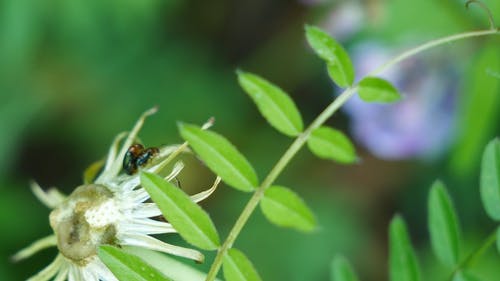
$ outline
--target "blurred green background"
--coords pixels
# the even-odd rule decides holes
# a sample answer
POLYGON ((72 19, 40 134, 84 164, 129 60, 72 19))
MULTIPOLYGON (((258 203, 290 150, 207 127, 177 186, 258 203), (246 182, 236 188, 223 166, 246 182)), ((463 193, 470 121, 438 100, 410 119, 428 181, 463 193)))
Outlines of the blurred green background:
MULTIPOLYGON (((233 1, 129 0, 0 0, 0 280, 24 280, 48 264, 56 254, 55 249, 46 250, 23 262, 13 264, 8 259, 15 251, 51 232, 48 222, 49 211, 29 192, 29 180, 35 180, 45 188, 56 186, 66 194, 82 183, 82 171, 92 162, 103 157, 116 133, 129 129, 144 110, 158 104, 160 112, 148 119, 140 137, 148 147, 181 142, 176 130, 176 121, 202 123, 213 115, 216 119, 215 130, 227 136, 249 158, 262 179, 292 141, 270 128, 236 83, 235 69, 240 68, 262 75, 285 89, 297 103, 306 122, 310 122, 335 96, 336 89, 329 79, 322 63, 307 46, 303 33, 304 23, 319 25, 338 37, 348 50, 361 43, 376 40, 394 53, 427 40, 457 32, 488 27, 487 19, 478 6, 466 11, 463 1, 445 0, 286 1, 244 0, 233 1)), ((500 42, 497 36, 446 45, 438 53, 446 62, 437 72, 446 75, 449 71, 459 74, 451 77, 456 109, 453 114, 456 130, 450 133, 452 141, 432 157, 404 156, 385 161, 355 139, 362 162, 351 167, 316 159, 304 148, 279 179, 277 183, 291 187, 305 198, 317 216, 321 228, 313 234, 304 234, 276 227, 266 222, 259 210, 253 215, 235 245, 249 256, 265 280, 328 280, 330 259, 340 252, 351 260, 364 281, 386 280, 387 254, 387 224, 395 212, 401 213, 407 220, 427 280, 441 280, 450 270, 440 266, 430 252, 426 227, 426 197, 429 186, 438 176, 448 184, 465 231, 466 253, 493 229, 480 204, 478 189, 479 162, 484 144, 500 132, 500 42)), ((250 196, 223 186, 203 206, 211 215, 224 238, 250 196)), ((473 271, 485 280, 497 280, 500 275, 500 257, 492 250, 473 271)), ((209 186, 212 176, 196 166, 180 176, 183 187, 199 189, 209 186)), ((352 116, 340 111, 327 124, 352 133, 352 116)), ((485 1, 500 22, 500 1, 485 1)), ((417 139, 429 138, 426 128, 434 125, 428 121, 416 135, 417 139)), ((416 76, 430 72, 425 64, 416 70, 416 76)), ((208 252, 206 265, 192 265, 206 271, 212 257, 208 252)), ((183 244, 175 234, 165 238, 183 244)), ((421 54, 424 59, 436 52, 421 54)))

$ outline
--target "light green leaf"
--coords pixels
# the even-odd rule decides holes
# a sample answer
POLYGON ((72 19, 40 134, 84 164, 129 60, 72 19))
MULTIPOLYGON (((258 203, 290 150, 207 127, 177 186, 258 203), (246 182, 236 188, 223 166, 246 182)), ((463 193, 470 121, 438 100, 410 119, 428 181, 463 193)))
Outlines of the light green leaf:
MULTIPOLYGON (((184 263, 175 258, 171 255, 167 255, 160 252, 147 249, 140 247, 124 246, 123 249, 126 252, 137 256, 156 268, 166 276, 171 279, 177 281, 206 281, 206 273, 199 270, 199 266, 193 262, 184 263)), ((215 279, 215 281, 222 281, 219 279, 215 279)))
POLYGON ((457 265, 459 258, 459 226, 457 216, 453 207, 452 202, 442 182, 436 181, 431 188, 429 195, 428 206, 428 219, 431 242, 434 252, 441 262, 450 267, 454 267, 457 265))
POLYGON ((366 77, 359 82, 359 90, 358 90, 360 98, 365 101, 369 102, 388 103, 398 101, 401 97, 398 91, 391 83, 386 80, 380 78, 374 77, 366 77))
POLYGON ((118 280, 125 281, 164 281, 171 280, 166 277, 158 270, 142 260, 142 259, 134 255, 125 252, 115 247, 107 245, 99 246, 98 254, 100 259, 111 271, 117 278, 118 280))
POLYGON ((353 163, 357 159, 354 146, 348 138, 342 132, 326 126, 322 126, 322 127, 315 129, 311 134, 307 142, 309 149, 316 155, 321 158, 334 160, 343 163, 353 163))
POLYGON ((264 196, 261 201, 260 204, 262 211, 269 221, 281 227, 288 227, 307 232, 314 230, 316 226, 316 221, 313 214, 300 197, 295 193, 287 188, 280 186, 273 186, 266 190, 264 196))
POLYGON ((332 281, 357 281, 359 280, 349 262, 342 256, 338 256, 336 257, 335 257, 332 263, 331 280, 332 281))
POLYGON ((420 281, 420 274, 415 254, 410 241, 404 220, 399 216, 395 216, 392 220, 389 229, 389 240, 390 245, 389 256, 390 254, 389 261, 390 281, 420 281))
POLYGON ((478 281, 482 280, 478 278, 462 270, 463 271, 458 271, 453 277, 453 281, 478 281))
POLYGON ((208 214, 198 205, 191 200, 190 197, 177 187, 159 176, 151 173, 141 172, 141 184, 146 190, 162 212, 162 214, 187 242, 202 249, 209 250, 217 249, 220 243, 218 234, 215 227, 208 214))
POLYGON ((255 268, 245 255, 240 251, 233 248, 229 249, 223 260, 223 269, 224 277, 226 281, 260 281, 261 279, 255 268))
POLYGON ((343 47, 324 31, 317 27, 313 26, 305 26, 306 33, 306 37, 310 45, 319 57, 326 61, 329 75, 335 83, 341 87, 346 87, 351 86, 354 80, 354 69, 348 54, 343 47))
POLYGON ((296 136, 302 132, 303 128, 303 122, 300 114, 295 104, 288 94, 278 87, 272 84, 268 81, 254 74, 241 71, 237 71, 239 83, 246 93, 250 96, 257 106, 260 112, 273 127, 282 133, 289 136, 296 136))
POLYGON ((223 181, 235 188, 246 192, 253 191, 258 184, 257 176, 253 168, 244 156, 226 139, 222 136, 214 132, 203 130, 197 126, 186 124, 180 124, 179 127, 181 135, 201 158, 211 170, 221 177, 223 181))
POLYGON ((500 221, 500 139, 496 138, 488 143, 483 153, 481 169, 480 182, 480 191, 483 204, 487 213, 493 220, 500 221))
MULTIPOLYGON (((457 112, 457 124, 459 124, 459 134, 456 139, 456 143, 451 163, 453 171, 458 175, 466 177, 472 174, 479 163, 479 157, 487 143, 498 134, 497 123, 492 120, 499 120, 500 116, 500 79, 491 74, 493 71, 500 72, 500 54, 497 41, 485 42, 484 47, 479 49, 475 56, 474 63, 468 69, 463 81, 463 85, 460 85, 459 112, 457 112)), ((489 1, 491 4, 499 1, 489 1)))

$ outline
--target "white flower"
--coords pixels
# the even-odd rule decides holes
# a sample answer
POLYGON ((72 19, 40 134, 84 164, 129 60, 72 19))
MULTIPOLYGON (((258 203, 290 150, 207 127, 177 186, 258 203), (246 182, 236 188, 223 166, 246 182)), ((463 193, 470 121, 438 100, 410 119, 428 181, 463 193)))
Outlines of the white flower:
MULTIPOLYGON (((55 234, 41 239, 14 255, 13 260, 22 260, 47 247, 57 246, 59 253, 53 262, 37 274, 27 280, 40 281, 53 279, 59 281, 65 280, 86 281, 108 281, 117 279, 100 260, 97 254, 98 246, 104 244, 120 246, 136 246, 188 258, 201 262, 205 257, 198 251, 168 244, 150 235, 177 232, 170 224, 153 218, 161 216, 161 212, 155 203, 147 202, 150 196, 140 185, 139 173, 129 175, 122 173, 122 163, 128 148, 133 144, 146 117, 156 112, 156 107, 143 114, 129 134, 121 133, 115 139, 109 151, 103 170, 95 180, 78 187, 67 197, 53 188, 45 192, 36 183, 32 183, 32 190, 41 202, 53 210, 50 214, 50 224, 55 234), (127 136, 120 150, 118 150, 119 143, 127 136)), ((150 165, 143 169, 148 172, 160 174, 168 163, 182 152, 187 150, 186 144, 161 147, 158 154, 150 165)), ((220 180, 218 177, 211 188, 191 197, 194 202, 198 202, 208 197, 216 188, 220 180)), ((165 179, 169 181, 174 180, 183 168, 182 162, 177 162, 165 179)), ((99 165, 90 167, 88 175, 95 175, 99 165)), ((211 123, 206 123, 205 128, 209 127, 211 123)))

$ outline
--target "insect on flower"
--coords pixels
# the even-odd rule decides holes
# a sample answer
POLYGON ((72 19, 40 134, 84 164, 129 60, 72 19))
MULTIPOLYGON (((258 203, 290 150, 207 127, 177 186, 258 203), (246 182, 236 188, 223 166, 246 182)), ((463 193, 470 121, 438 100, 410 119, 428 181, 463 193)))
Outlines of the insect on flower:
MULTIPOLYGON (((202 262, 204 258, 203 254, 195 250, 168 244, 152 236, 154 235, 178 232, 170 223, 156 219, 162 215, 157 205, 149 200, 150 196, 140 183, 140 174, 136 172, 139 167, 147 172, 164 175, 168 173, 165 180, 174 181, 184 167, 182 161, 177 161, 169 172, 165 170, 169 163, 180 153, 189 151, 182 145, 173 145, 146 149, 141 145, 133 143, 147 116, 156 112, 156 107, 145 112, 137 122, 130 133, 121 133, 114 140, 105 161, 100 165, 91 165, 85 173, 85 178, 93 179, 78 187, 67 197, 55 189, 50 189, 46 192, 36 183, 32 183, 32 190, 38 199, 52 210, 49 219, 53 234, 37 241, 13 256, 14 261, 22 260, 45 248, 57 246, 59 252, 54 261, 41 271, 27 280, 36 281, 54 280, 99 281, 113 281, 118 280, 98 257, 97 252, 99 245, 107 244, 119 247, 134 246, 175 255, 202 262), (102 173, 97 174, 102 165, 102 173), (150 161, 154 157, 154 163, 150 161), (123 145, 119 148, 122 141, 123 145)), ((192 201, 199 202, 213 193, 221 180, 217 177, 212 187, 191 197, 192 201)), ((209 127, 212 123, 206 123, 205 128, 209 127)))
POLYGON ((139 144, 134 144, 129 147, 127 151, 123 160, 123 169, 127 175, 131 175, 136 173, 139 167, 143 167, 147 165, 152 159, 154 157, 159 154, 159 149, 155 147, 145 149, 143 145, 139 144))

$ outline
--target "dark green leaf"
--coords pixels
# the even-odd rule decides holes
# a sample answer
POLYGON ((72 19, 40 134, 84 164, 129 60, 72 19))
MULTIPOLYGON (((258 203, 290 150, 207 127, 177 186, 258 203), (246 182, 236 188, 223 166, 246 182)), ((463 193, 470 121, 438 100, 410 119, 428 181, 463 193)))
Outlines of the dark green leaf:
POLYGON ((420 281, 420 274, 415 254, 410 241, 404 220, 399 216, 395 216, 391 222, 389 230, 390 242, 389 261, 390 281, 420 281))
POLYGON ((359 82, 359 88, 358 92, 361 99, 367 102, 372 102, 387 103, 394 102, 400 99, 400 95, 395 87, 391 83, 386 80, 380 78, 374 77, 366 77, 359 82))
POLYGON ((351 163, 355 162, 357 158, 354 147, 350 140, 342 132, 329 127, 323 126, 313 131, 310 136, 307 143, 310 150, 316 155, 321 158, 329 159, 337 161, 341 163, 351 163))
POLYGON ((345 258, 341 256, 336 256, 338 257, 335 257, 332 264, 331 281, 357 281, 359 280, 350 264, 345 258))
POLYGON ((493 220, 500 221, 500 141, 497 137, 487 145, 483 154, 480 181, 480 191, 483 204, 487 213, 493 220))
POLYGON ((253 191, 258 184, 258 180, 253 168, 244 156, 226 139, 222 136, 210 131, 203 130, 197 126, 182 123, 179 127, 181 135, 201 158, 209 168, 222 178, 229 185, 243 191, 253 191))
POLYGON ((164 281, 171 280, 166 277, 158 270, 134 255, 125 252, 115 247, 107 245, 99 246, 98 254, 100 259, 111 271, 119 280, 124 281, 164 281))
POLYGON ((252 264, 244 254, 240 251, 233 248, 229 249, 223 260, 223 269, 224 277, 226 281, 260 281, 261 279, 259 275, 252 264))
POLYGON ((301 116, 295 104, 288 94, 278 87, 272 84, 268 81, 254 74, 238 71, 238 79, 241 86, 252 99, 255 103, 261 113, 272 126, 282 133, 289 136, 296 136, 302 132, 303 128, 303 124, 301 116))
POLYGON ((314 26, 306 26, 306 36, 310 45, 319 57, 326 61, 329 75, 335 83, 341 87, 346 87, 351 86, 354 80, 354 69, 348 54, 343 47, 324 31, 314 26))
POLYGON ((429 195, 428 206, 428 219, 431 242, 434 252, 441 262, 450 267, 456 266, 459 259, 459 226, 457 216, 453 207, 452 202, 442 182, 436 181, 431 188, 429 195))
POLYGON ((141 175, 141 184, 147 191, 150 195, 152 199, 159 207, 163 215, 172 225, 186 241, 200 248, 207 250, 213 250, 218 248, 219 244, 219 237, 215 227, 208 214, 198 205, 191 200, 190 197, 177 187, 159 176, 154 174, 143 172, 141 175))
POLYGON ((279 226, 292 228, 303 231, 312 231, 316 226, 316 221, 313 214, 300 197, 292 191, 284 187, 278 186, 271 186, 265 193, 260 204, 262 211, 267 218, 273 223, 279 226))

